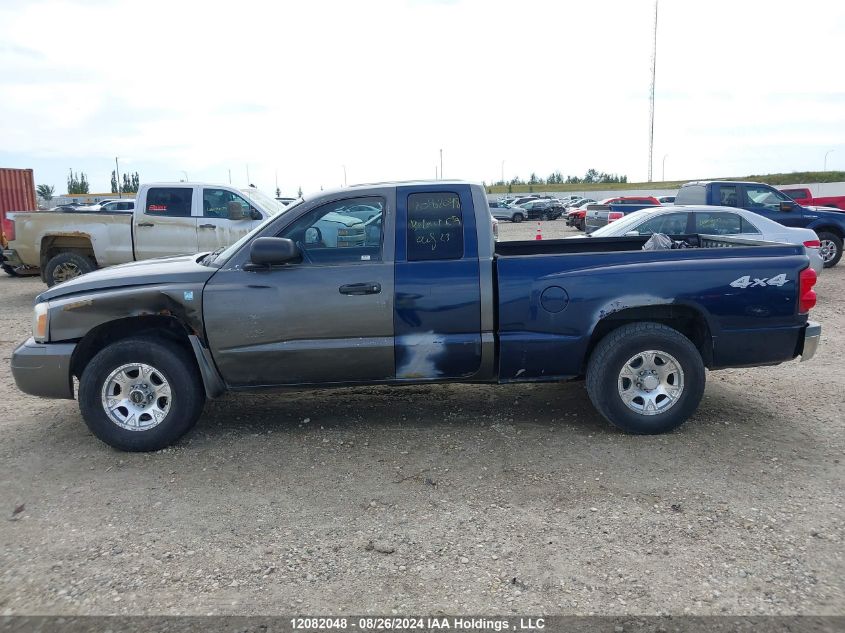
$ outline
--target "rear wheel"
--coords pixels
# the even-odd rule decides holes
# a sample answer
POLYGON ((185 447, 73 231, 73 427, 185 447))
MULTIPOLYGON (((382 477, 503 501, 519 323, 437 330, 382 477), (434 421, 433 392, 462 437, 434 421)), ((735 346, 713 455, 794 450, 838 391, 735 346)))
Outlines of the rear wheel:
POLYGON ((44 271, 44 277, 48 286, 51 287, 57 284, 93 271, 96 267, 90 259, 77 253, 71 252, 63 252, 51 258, 47 264, 44 271))
POLYGON ((599 342, 589 360, 587 374, 587 389, 591 400, 600 414, 611 423, 630 433, 641 434, 656 434, 671 431, 685 422, 696 409, 703 395, 705 384, 705 369, 700 354, 690 340, 674 329, 659 323, 644 322, 625 325, 613 331, 599 342))
POLYGON ((524 216, 519 213, 515 213, 512 218, 512 222, 516 223, 520 223, 524 220, 524 216))
POLYGON ((818 233, 820 244, 820 254, 824 262, 824 267, 829 268, 837 265, 841 258, 843 253, 843 240, 835 234, 823 231, 818 233))
POLYGON ((153 339, 137 338, 120 341, 105 348, 94 357, 85 369, 80 380, 79 406, 87 426, 99 439, 115 448, 127 451, 157 451, 175 442, 193 427, 202 411, 205 399, 204 391, 194 360, 185 349, 177 345, 153 339))

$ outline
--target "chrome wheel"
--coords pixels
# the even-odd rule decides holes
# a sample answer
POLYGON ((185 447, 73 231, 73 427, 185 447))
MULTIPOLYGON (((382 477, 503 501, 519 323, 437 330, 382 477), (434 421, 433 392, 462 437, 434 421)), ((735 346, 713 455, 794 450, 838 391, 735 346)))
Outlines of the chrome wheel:
POLYGON ((80 276, 82 273, 79 267, 70 261, 57 265, 53 272, 53 278, 56 283, 61 283, 70 279, 80 276))
POLYGON ((827 263, 835 259, 837 252, 837 246, 835 242, 831 240, 822 240, 820 243, 820 254, 824 262, 827 263))
POLYGON ((684 390, 684 374, 680 364, 674 357, 662 351, 648 350, 639 353, 629 359, 623 366, 618 376, 618 395, 630 410, 642 415, 656 415, 666 412, 678 402, 684 390))
POLYGON ((172 401, 170 386, 164 374, 152 366, 141 363, 131 363, 119 367, 109 374, 103 385, 101 396, 102 406, 111 421, 122 428, 133 431, 146 431, 158 425, 166 416, 170 409, 172 401))

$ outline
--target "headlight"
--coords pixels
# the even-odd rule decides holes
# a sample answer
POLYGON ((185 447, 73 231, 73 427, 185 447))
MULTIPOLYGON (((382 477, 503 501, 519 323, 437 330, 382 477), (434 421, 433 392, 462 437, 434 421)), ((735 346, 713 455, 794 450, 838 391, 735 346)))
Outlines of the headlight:
POLYGON ((49 335, 49 319, 48 314, 49 302, 42 302, 37 304, 34 309, 32 329, 33 337, 37 342, 42 343, 47 342, 49 335))

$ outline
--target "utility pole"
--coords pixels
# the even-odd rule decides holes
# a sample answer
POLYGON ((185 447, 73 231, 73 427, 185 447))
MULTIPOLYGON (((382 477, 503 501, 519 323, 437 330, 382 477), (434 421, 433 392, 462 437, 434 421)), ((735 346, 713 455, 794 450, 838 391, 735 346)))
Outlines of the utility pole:
POLYGON ((344 181, 344 187, 348 186, 347 185, 347 174, 346 167, 347 166, 343 165, 344 181))
POLYGON ((504 183, 504 166, 505 162, 503 159, 501 162, 501 181, 503 185, 504 183))
POLYGON ((440 177, 442 180, 443 176, 443 151, 444 150, 440 149, 440 177))
POLYGON ((666 159, 668 156, 668 154, 665 154, 663 158, 662 165, 662 181, 665 182, 665 163, 666 159))
POLYGON ((116 155, 115 159, 116 167, 116 173, 117 191, 119 198, 122 198, 121 191, 121 186, 119 168, 118 158, 116 155))
POLYGON ((655 0, 654 13, 653 46, 650 93, 650 116, 649 139, 649 149, 648 182, 652 182, 653 150, 655 103, 656 64, 657 54, 657 36, 658 14, 658 0, 655 0))
POLYGON ((439 180, 438 172, 438 168, 436 165, 435 167, 435 180, 439 180))
POLYGON ((827 159, 829 154, 835 151, 836 150, 829 150, 825 153, 824 160, 824 171, 827 171, 827 159))
POLYGON ((231 174, 231 169, 228 169, 228 174, 229 182, 230 186, 232 181, 231 174))

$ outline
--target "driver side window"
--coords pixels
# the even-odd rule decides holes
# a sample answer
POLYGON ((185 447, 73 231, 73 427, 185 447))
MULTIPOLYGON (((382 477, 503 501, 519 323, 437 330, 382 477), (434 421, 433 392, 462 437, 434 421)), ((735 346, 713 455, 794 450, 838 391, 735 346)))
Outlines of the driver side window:
POLYGON ((244 220, 250 218, 251 208, 249 203, 241 197, 234 193, 223 189, 204 188, 203 191, 203 217, 209 218, 228 219, 232 217, 231 213, 243 216, 244 220))
POLYGON ((347 263, 369 261, 380 261, 382 257, 383 220, 385 207, 385 199, 378 197, 363 197, 341 200, 322 205, 308 212, 280 232, 277 236, 292 239, 303 252, 303 263, 322 264, 347 263))

